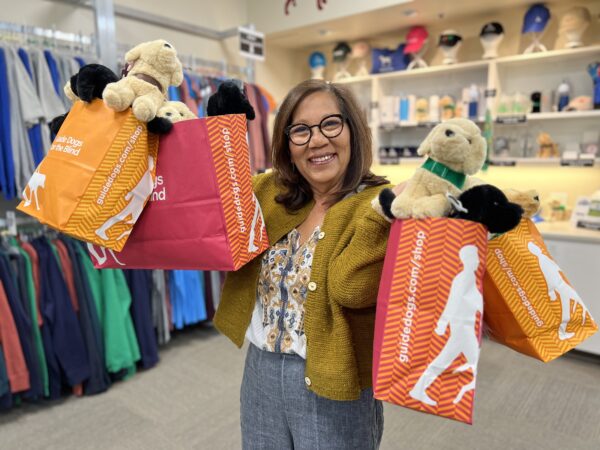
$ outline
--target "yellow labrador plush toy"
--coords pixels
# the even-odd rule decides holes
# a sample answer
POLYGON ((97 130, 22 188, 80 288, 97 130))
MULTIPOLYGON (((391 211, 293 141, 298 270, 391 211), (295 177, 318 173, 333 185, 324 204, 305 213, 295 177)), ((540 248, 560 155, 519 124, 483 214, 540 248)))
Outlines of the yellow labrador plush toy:
POLYGON ((118 81, 107 85, 103 92, 103 98, 106 105, 116 111, 123 111, 131 106, 134 114, 137 119, 144 122, 149 122, 155 117, 158 111, 165 103, 167 96, 167 90, 170 85, 179 86, 183 80, 182 64, 177 57, 176 49, 165 40, 157 40, 140 44, 126 53, 125 57, 127 64, 124 77, 118 81))
POLYGON ((387 218, 393 217, 401 219, 412 217, 419 218, 448 216, 452 208, 446 193, 457 197, 465 190, 482 182, 470 177, 482 168, 486 155, 486 142, 476 124, 466 119, 454 118, 435 126, 418 149, 418 155, 429 156, 425 162, 408 181, 404 190, 396 198, 390 189, 382 190, 379 196, 373 200, 372 206, 383 216, 387 218))

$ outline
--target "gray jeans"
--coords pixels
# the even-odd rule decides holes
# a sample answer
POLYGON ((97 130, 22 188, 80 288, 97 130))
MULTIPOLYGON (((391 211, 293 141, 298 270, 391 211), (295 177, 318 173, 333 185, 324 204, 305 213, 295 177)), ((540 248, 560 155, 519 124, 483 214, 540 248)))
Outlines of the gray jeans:
POLYGON ((363 390, 359 399, 354 401, 337 401, 318 396, 306 388, 304 380, 305 360, 296 355, 269 352, 261 350, 250 343, 246 359, 241 391, 241 424, 243 449, 248 450, 275 450, 294 449, 298 450, 343 449, 356 449, 365 450, 378 449, 383 434, 383 407, 380 401, 374 399, 372 389, 363 390))

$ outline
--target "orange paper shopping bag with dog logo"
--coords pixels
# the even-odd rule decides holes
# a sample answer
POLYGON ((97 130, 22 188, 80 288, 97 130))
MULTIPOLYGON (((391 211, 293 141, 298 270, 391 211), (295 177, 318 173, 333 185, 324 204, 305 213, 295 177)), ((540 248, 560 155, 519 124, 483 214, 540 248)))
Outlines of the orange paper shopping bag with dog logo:
POLYGON ((150 201, 122 251, 116 254, 105 249, 88 245, 94 264, 99 268, 193 269, 233 271, 239 268, 268 248, 268 239, 261 209, 253 190, 246 134, 246 117, 242 115, 224 115, 183 121, 174 124, 172 131, 160 139, 160 158, 157 168, 157 182, 150 201))
POLYGON ((398 220, 392 225, 378 296, 374 346, 373 377, 375 397, 402 406, 472 424, 472 415, 477 368, 480 348, 483 311, 482 282, 485 266, 487 231, 482 224, 458 219, 432 218, 421 220, 398 220))
POLYGON ((23 200, 18 207, 19 210, 58 230, 81 240, 92 242, 117 251, 122 249, 154 186, 158 141, 157 137, 147 132, 146 125, 135 118, 130 109, 119 113, 107 108, 100 99, 88 104, 80 101, 74 104, 47 154, 34 173, 23 193, 23 200))
POLYGON ((531 220, 523 219, 517 228, 494 239, 489 242, 487 272, 484 279, 485 321, 490 335, 493 339, 517 351, 546 362, 557 358, 597 332, 597 326, 589 313, 582 300, 558 265, 550 255, 537 229, 531 220))

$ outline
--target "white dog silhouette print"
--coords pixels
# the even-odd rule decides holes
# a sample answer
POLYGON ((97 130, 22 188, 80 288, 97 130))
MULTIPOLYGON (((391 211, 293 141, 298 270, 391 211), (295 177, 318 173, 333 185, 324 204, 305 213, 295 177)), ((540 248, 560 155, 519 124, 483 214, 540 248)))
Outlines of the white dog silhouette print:
MULTIPOLYGON (((103 247, 99 247, 102 255, 97 252, 94 245, 87 243, 88 251, 94 256, 96 260, 98 265, 102 265, 108 260, 107 249, 103 247)), ((121 263, 117 258, 112 249, 108 249, 108 251, 112 256, 116 263, 122 266, 126 264, 121 263)))
POLYGON ((253 197, 255 205, 255 209, 250 231, 249 241, 248 246, 248 252, 252 253, 256 252, 259 248, 254 243, 255 238, 256 234, 256 225, 260 215, 261 222, 260 231, 260 238, 262 243, 262 235, 264 228, 264 218, 262 214, 262 210, 258 201, 254 193, 253 197))
POLYGON ((46 175, 39 172, 38 168, 32 175, 28 183, 26 188, 23 192, 24 204, 25 207, 29 207, 31 204, 34 197, 35 197, 36 208, 39 212, 40 208, 38 197, 38 189, 42 189, 45 188, 46 175), (30 193, 30 197, 27 196, 27 188, 29 188, 30 193))
POLYGON ((561 269, 554 261, 543 253, 540 247, 533 242, 528 242, 528 250, 537 257, 543 275, 547 284, 548 292, 551 302, 556 300, 556 293, 560 296, 562 312, 561 321, 558 332, 558 336, 560 340, 567 340, 573 337, 575 333, 567 332, 568 324, 571 318, 570 303, 573 299, 573 313, 578 303, 582 308, 582 325, 585 324, 586 315, 589 316, 589 312, 584 305, 581 298, 577 293, 564 279, 561 275, 561 269))
POLYGON ((379 58, 382 70, 391 69, 392 67, 392 60, 391 56, 381 55, 379 55, 379 58))
POLYGON ((452 283, 446 306, 439 319, 435 330, 436 334, 443 336, 449 326, 450 330, 450 336, 446 344, 440 353, 427 367, 409 394, 414 399, 431 406, 436 406, 437 402, 429 397, 426 391, 434 382, 453 362, 462 353, 465 357, 467 362, 455 370, 454 373, 464 372, 471 368, 473 375, 473 381, 462 387, 459 393, 452 403, 458 404, 467 392, 474 389, 476 376, 480 342, 476 330, 477 313, 483 314, 483 299, 482 295, 477 287, 475 274, 479 265, 479 260, 477 247, 473 245, 466 245, 460 249, 459 256, 463 264, 463 271, 457 274, 452 283))
MULTIPOLYGON (((142 212, 144 208, 145 201, 152 192, 154 187, 154 176, 152 172, 154 168, 154 158, 148 155, 148 168, 138 183, 125 197, 128 202, 126 206, 117 214, 109 219, 99 228, 95 232, 97 236, 104 240, 108 240, 107 232, 111 227, 120 222, 124 222, 128 224, 135 224, 142 212)), ((132 232, 127 230, 116 239, 118 241, 132 232)))

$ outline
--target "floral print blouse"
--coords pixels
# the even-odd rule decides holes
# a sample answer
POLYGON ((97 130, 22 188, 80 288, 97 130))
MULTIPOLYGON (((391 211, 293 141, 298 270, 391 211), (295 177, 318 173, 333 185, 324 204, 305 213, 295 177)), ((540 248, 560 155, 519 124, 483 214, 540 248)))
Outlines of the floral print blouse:
POLYGON ((300 233, 295 229, 268 250, 263 256, 257 290, 257 298, 250 325, 246 333, 246 337, 251 343, 264 350, 281 353, 294 353, 306 359, 306 339, 304 331, 304 305, 307 295, 314 251, 317 243, 320 230, 317 226, 309 238, 300 246, 300 233))

